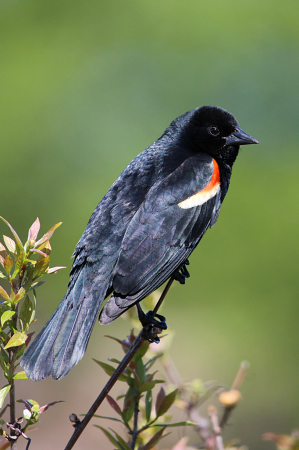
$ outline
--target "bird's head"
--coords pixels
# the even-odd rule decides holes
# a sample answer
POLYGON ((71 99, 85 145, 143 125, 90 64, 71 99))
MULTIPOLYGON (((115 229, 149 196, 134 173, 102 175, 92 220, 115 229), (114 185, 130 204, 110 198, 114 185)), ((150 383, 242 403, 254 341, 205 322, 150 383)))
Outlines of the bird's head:
POLYGON ((241 145, 258 144, 258 141, 243 131, 239 126, 237 121, 232 114, 219 107, 207 106, 203 106, 192 111, 181 117, 185 123, 183 127, 187 133, 183 135, 188 134, 193 144, 195 149, 209 153, 218 161, 222 161, 227 164, 232 165, 236 158, 241 145))

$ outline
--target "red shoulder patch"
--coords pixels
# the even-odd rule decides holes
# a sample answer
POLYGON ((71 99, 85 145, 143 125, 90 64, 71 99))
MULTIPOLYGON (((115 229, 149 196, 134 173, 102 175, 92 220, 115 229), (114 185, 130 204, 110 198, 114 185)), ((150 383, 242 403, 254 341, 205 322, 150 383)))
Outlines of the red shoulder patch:
POLYGON ((218 164, 214 158, 213 161, 214 168, 212 176, 209 182, 206 187, 197 193, 183 201, 178 204, 178 206, 184 209, 193 208, 191 207, 199 206, 206 202, 210 199, 215 196, 220 188, 220 172, 218 164))

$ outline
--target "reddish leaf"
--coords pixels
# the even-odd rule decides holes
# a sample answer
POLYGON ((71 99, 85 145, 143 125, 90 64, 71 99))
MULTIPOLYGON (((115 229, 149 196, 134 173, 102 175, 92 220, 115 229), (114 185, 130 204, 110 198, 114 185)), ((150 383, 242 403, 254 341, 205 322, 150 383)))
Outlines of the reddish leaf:
POLYGON ((4 267, 7 274, 10 275, 11 270, 13 266, 13 260, 11 256, 9 255, 8 255, 5 260, 4 263, 4 267))
POLYGON ((115 412, 121 416, 121 410, 119 406, 115 400, 109 395, 107 395, 106 398, 111 407, 113 408, 115 412))
POLYGON ((117 342, 121 345, 126 349, 129 349, 130 348, 130 344, 126 341, 121 341, 121 340, 114 337, 113 336, 105 335, 105 337, 109 338, 116 341, 117 342))
POLYGON ((167 412, 168 410, 174 402, 175 400, 178 389, 176 389, 169 394, 164 397, 158 408, 156 408, 156 412, 158 418, 159 417, 167 412))
POLYGON ((0 294, 5 300, 10 301, 10 298, 8 294, 4 289, 4 287, 3 289, 1 285, 0 287, 0 294))
POLYGON ((155 434, 144 446, 140 447, 140 450, 149 450, 153 448, 159 441, 162 437, 163 433, 165 429, 165 427, 164 427, 155 434))
POLYGON ((24 296, 26 293, 25 289, 22 287, 21 287, 18 292, 13 299, 13 303, 15 304, 19 302, 24 296))
POLYGON ((27 400, 20 399, 16 401, 19 403, 23 403, 30 412, 32 406, 34 405, 28 400, 27 400))
POLYGON ((28 243, 35 242, 39 231, 40 229, 40 223, 39 218, 37 218, 30 228, 28 234, 28 243))
POLYGON ((155 403, 156 412, 158 411, 163 400, 166 395, 164 390, 163 387, 161 387, 159 392, 156 398, 156 405, 155 403))
POLYGON ((54 401, 52 402, 51 402, 39 408, 39 412, 40 414, 44 412, 51 406, 58 403, 63 402, 65 401, 54 401))
POLYGON ((43 256, 43 257, 47 257, 47 254, 38 249, 34 248, 33 249, 32 247, 31 252, 37 253, 43 256))
POLYGON ((60 270, 66 268, 66 266, 55 266, 57 267, 49 268, 47 271, 48 274, 54 274, 58 272, 60 270))
POLYGON ((36 332, 32 332, 27 335, 27 339, 26 339, 25 343, 26 349, 29 344, 32 338, 32 337, 35 333, 36 332))

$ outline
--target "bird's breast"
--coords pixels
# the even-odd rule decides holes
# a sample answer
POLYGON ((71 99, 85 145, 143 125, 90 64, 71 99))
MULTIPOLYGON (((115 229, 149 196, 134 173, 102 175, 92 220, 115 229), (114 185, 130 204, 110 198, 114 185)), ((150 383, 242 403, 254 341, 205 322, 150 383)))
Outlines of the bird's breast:
POLYGON ((201 190, 195 194, 189 197, 185 200, 179 203, 178 206, 183 209, 187 209, 202 205, 217 194, 220 189, 220 172, 218 164, 214 158, 213 161, 213 165, 214 167, 211 179, 205 187, 201 190))

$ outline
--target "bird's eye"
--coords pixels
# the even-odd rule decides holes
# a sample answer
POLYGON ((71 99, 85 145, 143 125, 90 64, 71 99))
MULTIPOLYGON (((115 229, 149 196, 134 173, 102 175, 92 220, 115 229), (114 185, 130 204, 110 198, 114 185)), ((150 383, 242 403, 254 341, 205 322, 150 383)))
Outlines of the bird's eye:
POLYGON ((219 135, 220 131, 218 127, 214 126, 210 126, 212 127, 208 127, 210 128, 208 129, 210 134, 213 136, 215 136, 219 135))

